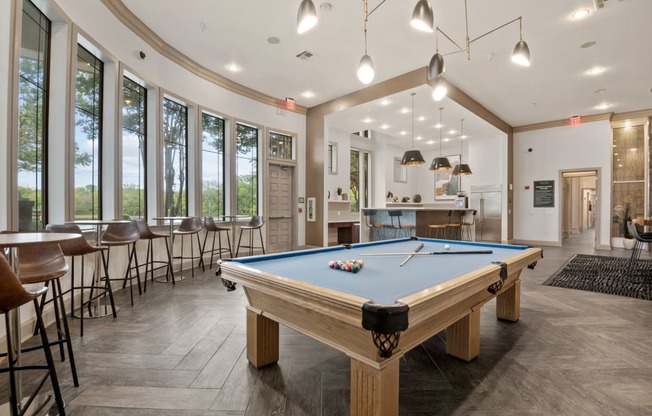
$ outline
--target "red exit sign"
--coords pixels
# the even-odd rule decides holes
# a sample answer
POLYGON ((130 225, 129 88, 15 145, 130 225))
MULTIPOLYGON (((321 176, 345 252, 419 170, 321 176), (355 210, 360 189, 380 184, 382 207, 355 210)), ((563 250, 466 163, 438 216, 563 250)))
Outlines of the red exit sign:
POLYGON ((570 118, 570 125, 573 126, 577 126, 581 124, 581 116, 573 116, 571 117, 570 118))

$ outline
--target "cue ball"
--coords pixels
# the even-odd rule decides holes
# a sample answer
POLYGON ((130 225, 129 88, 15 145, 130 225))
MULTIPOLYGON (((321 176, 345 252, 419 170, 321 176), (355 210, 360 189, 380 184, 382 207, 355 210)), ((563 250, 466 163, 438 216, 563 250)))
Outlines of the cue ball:
POLYGON ((449 250, 450 249, 450 245, 449 244, 445 244, 444 247, 445 250, 449 250))

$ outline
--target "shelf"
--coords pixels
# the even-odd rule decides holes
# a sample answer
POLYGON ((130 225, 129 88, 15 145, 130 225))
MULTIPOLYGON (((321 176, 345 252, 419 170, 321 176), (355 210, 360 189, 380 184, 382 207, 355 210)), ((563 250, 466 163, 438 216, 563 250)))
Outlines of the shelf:
POLYGON ((331 204, 350 204, 351 201, 349 200, 328 200, 328 203, 331 204))

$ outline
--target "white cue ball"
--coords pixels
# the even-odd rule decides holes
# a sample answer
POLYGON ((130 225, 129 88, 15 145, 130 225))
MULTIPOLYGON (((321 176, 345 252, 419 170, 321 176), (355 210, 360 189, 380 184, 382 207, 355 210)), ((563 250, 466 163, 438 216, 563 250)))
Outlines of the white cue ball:
POLYGON ((449 244, 445 244, 444 247, 445 250, 449 250, 450 249, 450 245, 449 244))

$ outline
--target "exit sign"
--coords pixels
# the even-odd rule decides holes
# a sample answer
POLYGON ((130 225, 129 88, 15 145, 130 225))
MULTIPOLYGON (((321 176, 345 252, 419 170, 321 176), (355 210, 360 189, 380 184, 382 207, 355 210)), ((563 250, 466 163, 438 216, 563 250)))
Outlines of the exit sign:
POLYGON ((573 126, 577 126, 581 124, 581 116, 573 116, 571 117, 570 118, 570 125, 573 126))

